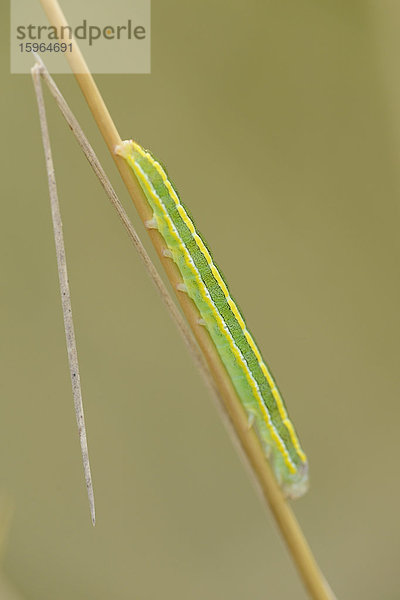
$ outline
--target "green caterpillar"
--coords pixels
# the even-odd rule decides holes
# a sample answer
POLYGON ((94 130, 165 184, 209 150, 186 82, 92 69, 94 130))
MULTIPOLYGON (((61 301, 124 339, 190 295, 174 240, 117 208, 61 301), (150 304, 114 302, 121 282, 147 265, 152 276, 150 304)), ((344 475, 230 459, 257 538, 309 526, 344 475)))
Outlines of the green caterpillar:
POLYGON ((259 351, 206 246, 202 240, 162 167, 151 154, 132 141, 124 141, 116 150, 127 162, 135 174, 153 211, 153 218, 146 226, 158 228, 166 243, 165 255, 173 259, 178 267, 183 279, 180 289, 187 292, 197 306, 203 323, 206 327, 229 374, 242 404, 246 411, 250 424, 254 425, 265 452, 272 464, 276 478, 287 496, 294 498, 302 495, 307 489, 307 460, 286 410, 283 400, 272 376, 259 351))

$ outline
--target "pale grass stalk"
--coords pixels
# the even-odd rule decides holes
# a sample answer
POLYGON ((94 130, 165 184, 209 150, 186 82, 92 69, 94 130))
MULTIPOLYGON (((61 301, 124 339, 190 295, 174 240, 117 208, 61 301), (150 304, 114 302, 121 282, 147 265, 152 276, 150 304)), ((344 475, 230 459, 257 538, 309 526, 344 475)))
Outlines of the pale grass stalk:
POLYGON ((73 321, 71 299, 67 269, 66 256, 63 236, 61 215, 58 198, 56 181, 47 122, 42 88, 40 78, 40 68, 36 64, 31 71, 38 104, 40 122, 47 174, 54 236, 61 298, 64 321, 64 325, 69 366, 73 393, 74 405, 77 423, 86 485, 92 522, 95 526, 95 508, 93 487, 90 466, 82 398, 77 350, 73 321))

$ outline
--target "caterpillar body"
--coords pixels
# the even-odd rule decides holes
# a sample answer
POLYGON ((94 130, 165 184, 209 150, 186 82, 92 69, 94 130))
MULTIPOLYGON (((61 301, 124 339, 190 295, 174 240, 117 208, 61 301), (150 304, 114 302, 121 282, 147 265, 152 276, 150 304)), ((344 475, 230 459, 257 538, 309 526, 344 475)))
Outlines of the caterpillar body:
POLYGON ((186 291, 195 304, 237 392, 239 398, 247 414, 250 423, 254 426, 267 457, 271 463, 276 477, 285 494, 292 498, 299 497, 307 490, 308 474, 307 460, 274 379, 246 325, 244 320, 206 246, 160 163, 147 151, 134 141, 126 140, 117 147, 116 152, 126 160, 139 182, 153 213, 152 226, 156 227, 163 237, 166 245, 165 255, 171 257, 178 267, 183 280, 182 290, 186 291))

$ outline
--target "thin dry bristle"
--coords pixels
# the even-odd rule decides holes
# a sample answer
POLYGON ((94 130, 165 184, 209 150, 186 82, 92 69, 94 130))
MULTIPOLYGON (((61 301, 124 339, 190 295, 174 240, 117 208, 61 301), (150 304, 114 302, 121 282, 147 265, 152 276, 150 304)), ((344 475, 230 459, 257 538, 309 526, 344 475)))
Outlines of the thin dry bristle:
POLYGON ((40 64, 35 64, 31 71, 38 104, 40 122, 48 180, 52 219, 56 250, 56 254, 65 331, 67 350, 74 401, 74 405, 78 429, 86 485, 92 522, 95 526, 95 508, 93 487, 91 475, 81 389, 78 359, 72 312, 71 299, 68 278, 65 248, 63 236, 61 215, 57 191, 55 175, 45 109, 43 94, 40 78, 40 64))

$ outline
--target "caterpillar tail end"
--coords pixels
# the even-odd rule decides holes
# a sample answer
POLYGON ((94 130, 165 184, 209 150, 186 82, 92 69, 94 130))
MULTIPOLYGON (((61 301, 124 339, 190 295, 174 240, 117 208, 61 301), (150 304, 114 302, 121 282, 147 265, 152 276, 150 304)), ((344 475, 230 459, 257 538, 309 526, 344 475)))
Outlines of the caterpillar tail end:
POLYGON ((299 467, 295 477, 288 480, 282 482, 281 485, 282 490, 286 498, 293 500, 301 497, 307 492, 309 488, 308 467, 308 463, 304 461, 299 467))

